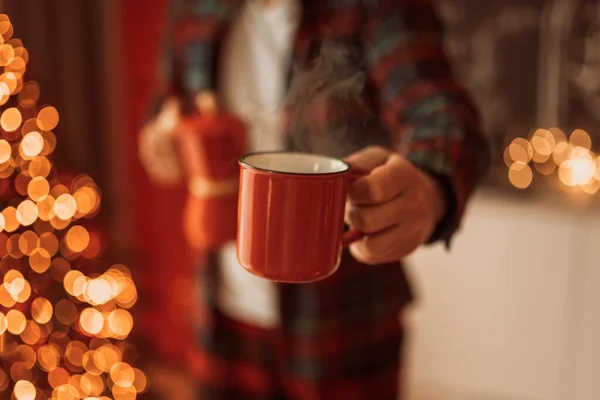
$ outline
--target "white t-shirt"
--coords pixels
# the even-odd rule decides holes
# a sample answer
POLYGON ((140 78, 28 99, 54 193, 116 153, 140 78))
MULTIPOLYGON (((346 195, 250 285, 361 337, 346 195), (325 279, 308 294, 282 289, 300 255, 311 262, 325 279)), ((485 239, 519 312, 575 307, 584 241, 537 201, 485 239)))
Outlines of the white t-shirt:
MULTIPOLYGON (((283 148, 283 135, 279 128, 278 111, 285 95, 293 43, 300 17, 300 9, 298 0, 274 0, 267 5, 255 0, 249 0, 244 3, 239 14, 234 20, 225 42, 220 65, 220 94, 228 110, 243 118, 249 126, 250 151, 279 150, 283 148)), ((219 261, 220 277, 221 283, 217 301, 221 312, 241 322, 264 328, 275 328, 279 323, 278 293, 273 283, 250 274, 240 266, 235 253, 235 242, 221 249, 219 261)))

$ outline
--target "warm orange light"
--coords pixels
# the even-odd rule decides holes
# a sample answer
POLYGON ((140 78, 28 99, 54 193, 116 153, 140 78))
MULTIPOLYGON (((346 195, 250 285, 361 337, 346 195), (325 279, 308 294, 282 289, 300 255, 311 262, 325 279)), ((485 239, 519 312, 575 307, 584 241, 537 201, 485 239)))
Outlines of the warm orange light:
POLYGON ((135 389, 133 386, 126 387, 122 387, 117 385, 113 385, 112 389, 112 393, 114 400, 134 400, 138 397, 137 396, 135 389))
POLYGON ((57 400, 79 400, 81 397, 79 392, 77 388, 72 385, 68 383, 60 386, 56 388, 53 392, 53 396, 55 396, 57 400))
POLYGON ((134 305, 137 300, 137 291, 135 286, 132 281, 130 277, 121 278, 120 286, 122 284, 122 289, 120 293, 116 296, 116 300, 118 305, 124 308, 130 308, 134 305))
POLYGON ((60 363, 60 355, 54 346, 44 345, 39 348, 37 352, 37 356, 38 362, 40 366, 43 370, 48 372, 52 371, 58 367, 60 363))
MULTIPOLYGON (((80 382, 81 388, 85 395, 90 396, 100 396, 104 389, 104 382, 100 376, 94 375, 89 373, 85 373, 82 377, 80 382)), ((87 399, 94 400, 91 397, 87 399)))
POLYGON ((88 351, 87 347, 83 342, 79 341, 71 341, 67 346, 65 350, 65 355, 69 362, 76 366, 82 366, 84 354, 88 351))
POLYGON ((110 344, 105 344, 107 345, 100 346, 97 351, 102 355, 106 362, 106 367, 103 372, 109 372, 113 365, 121 361, 122 359, 121 357, 122 355, 119 349, 115 346, 110 344))
POLYGON ((11 269, 4 273, 3 284, 6 289, 11 293, 17 293, 23 289, 25 280, 21 272, 15 269, 11 269))
POLYGON ((79 253, 85 250, 88 245, 90 240, 90 236, 88 231, 82 226, 77 225, 72 227, 67 233, 66 238, 66 243, 71 251, 79 253))
POLYGON ((59 387, 68 383, 69 379, 69 374, 63 367, 59 367, 50 371, 48 375, 48 381, 51 387, 55 388, 59 387))
POLYGON ((36 248, 32 253, 29 259, 29 264, 34 271, 41 274, 47 271, 50 266, 51 262, 51 258, 49 253, 43 248, 36 248))
POLYGON ((36 205, 33 201, 29 200, 23 200, 19 205, 17 209, 17 219, 22 226, 28 226, 34 223, 38 216, 38 209, 36 205))
POLYGON ((96 260, 104 250, 104 239, 99 230, 88 231, 83 225, 72 226, 72 222, 94 217, 101 205, 101 191, 88 175, 78 175, 69 183, 63 181, 63 175, 51 165, 58 138, 53 131, 58 125, 60 118, 57 109, 52 106, 37 107, 41 89, 36 81, 27 81, 24 75, 28 67, 29 53, 19 38, 12 38, 13 28, 7 15, 0 13, 0 106, 4 105, 0 113, 0 179, 6 179, 3 191, 5 203, 0 213, 0 357, 0 399, 8 396, 15 400, 110 400, 104 392, 116 400, 132 400, 148 386, 145 373, 122 361, 135 359, 136 355, 128 352, 131 345, 126 342, 113 343, 114 339, 123 340, 130 334, 135 322, 127 309, 137 301, 137 292, 130 270, 125 265, 115 265, 103 274, 95 273, 96 260), (60 295, 49 288, 51 284, 63 286, 67 294, 60 295), (71 268, 70 260, 76 269, 90 270, 90 277, 71 268), (91 337, 82 342, 83 335, 91 337), (46 389, 49 383, 52 391, 46 389))
POLYGON ((54 257, 57 253, 59 248, 59 244, 58 239, 52 232, 41 233, 39 240, 39 246, 47 252, 49 256, 54 257))
POLYGON ((79 277, 83 277, 84 276, 80 271, 76 270, 72 270, 68 272, 67 272, 64 278, 64 287, 67 292, 68 293, 74 296, 76 296, 74 293, 74 289, 75 283, 79 277))
POLYGON ((17 211, 14 207, 10 206, 5 208, 2 212, 4 219, 4 230, 9 232, 13 232, 19 227, 19 223, 17 219, 17 211))
MULTIPOLYGON (((0 66, 5 66, 9 64, 13 61, 15 56, 13 47, 7 44, 2 44, 0 47, 0 66)), ((0 30, 2 27, 2 23, 0 23, 0 30)))
POLYGON ((580 147, 589 150, 592 144, 591 139, 588 133, 581 129, 577 129, 572 132, 570 136, 569 141, 572 147, 580 147))
POLYGON ((39 323, 42 324, 49 322, 52 316, 53 312, 52 303, 51 305, 50 301, 42 297, 38 297, 32 302, 31 309, 31 313, 34 320, 39 323))
POLYGON ((0 305, 5 306, 3 307, 9 308, 13 307, 16 303, 16 301, 11 295, 8 291, 5 285, 0 285, 0 305))
POLYGON ((21 252, 25 255, 30 256, 33 251, 38 247, 39 241, 39 237, 35 232, 31 231, 26 231, 18 238, 18 245, 21 252))
POLYGON ((525 189, 530 186, 532 182, 533 176, 531 168, 527 164, 523 163, 514 163, 509 170, 509 179, 512 185, 520 189, 525 189))
POLYGON ((79 319, 82 329, 86 332, 93 335, 99 333, 102 329, 104 325, 104 319, 101 313, 97 310, 93 308, 87 308, 82 311, 79 319))
POLYGON ((126 388, 132 386, 135 379, 135 373, 132 367, 126 363, 122 362, 114 364, 110 371, 110 376, 115 385, 126 388))
POLYGON ((23 78, 21 77, 25 74, 26 68, 26 63, 24 59, 20 57, 15 56, 11 62, 4 69, 8 72, 14 73, 18 78, 23 78))
POLYGON ((55 202, 55 198, 51 195, 47 195, 43 200, 39 201, 37 205, 39 218, 44 221, 49 221, 55 217, 54 206, 55 202))
POLYGON ((57 109, 51 106, 47 106, 40 110, 37 116, 37 121, 39 126, 45 131, 50 131, 54 129, 58 125, 59 119, 59 115, 57 109))
POLYGON ((108 324, 110 329, 115 337, 122 339, 126 338, 130 333, 133 327, 133 319, 131 315, 127 310, 122 309, 118 309, 113 311, 109 314, 108 320, 108 324))
POLYGON ((11 157, 12 151, 12 149, 10 145, 6 140, 2 139, 1 141, 0 139, 0 163, 4 163, 8 161, 11 157))
POLYGON ((6 317, 4 313, 0 312, 0 335, 4 334, 6 331, 8 327, 8 322, 6 317))
POLYGON ((91 213, 95 209, 97 202, 97 195, 92 188, 88 187, 82 187, 75 192, 74 196, 76 200, 77 204, 77 211, 84 215, 91 213))
POLYGON ((56 200, 54 204, 54 211, 57 217, 62 220, 68 220, 74 216, 77 209, 77 205, 76 201, 72 195, 66 193, 59 196, 56 200))
POLYGON ((23 381, 30 381, 33 379, 32 372, 28 367, 27 363, 23 361, 15 361, 10 367, 10 376, 14 382, 23 381))
POLYGON ((27 381, 18 381, 15 385, 13 393, 16 399, 17 400, 35 400, 37 392, 35 386, 31 382, 27 381))
POLYGON ((11 309, 6 315, 8 326, 7 331, 14 335, 19 335, 25 330, 26 324, 26 319, 23 313, 19 310, 11 309))
POLYGON ((6 72, 0 75, 0 82, 8 88, 8 94, 14 94, 20 86, 21 77, 15 73, 13 72, 6 72))
POLYGON ((600 182, 595 180, 587 184, 583 185, 580 186, 582 190, 586 193, 590 195, 593 195, 597 193, 600 189, 600 182))
POLYGON ((578 185, 589 185, 594 178, 596 169, 594 161, 589 151, 582 147, 575 147, 572 151, 569 159, 561 164, 559 170, 559 178, 563 184, 570 187, 574 187, 578 185))
POLYGON ((24 156, 31 158, 38 156, 41 153, 44 146, 44 141, 42 135, 38 132, 34 131, 27 134, 25 136, 22 140, 20 146, 22 152, 24 156))
POLYGON ((46 156, 54 152, 57 143, 57 139, 55 135, 52 131, 43 131, 42 135, 44 139, 44 147, 41 153, 41 155, 46 156))
POLYGON ((106 303, 112 299, 112 288, 109 282, 105 279, 101 277, 99 278, 90 280, 86 288, 84 295, 85 300, 89 303, 93 305, 101 305, 106 303))
POLYGON ((50 189, 50 185, 48 181, 42 176, 36 176, 29 182, 27 191, 29 196, 33 201, 38 202, 44 200, 48 196, 50 189))
POLYGON ((134 380, 133 385, 135 389, 138 393, 142 393, 146 390, 147 386, 147 378, 143 371, 137 368, 134 368, 135 379, 134 380))
MULTIPOLYGON (((20 335, 22 341, 27 344, 32 346, 37 345, 41 338, 41 331, 40 326, 35 322, 30 320, 26 322, 26 326, 24 330, 20 335)), ((32 360, 31 364, 28 368, 32 368, 35 361, 35 356, 33 351, 29 348, 31 352, 32 356, 32 360)))
POLYGON ((82 364, 87 373, 97 376, 101 375, 106 369, 106 360, 102 354, 94 350, 90 350, 84 354, 83 360, 82 364))
POLYGON ((511 143, 508 148, 509 155, 512 162, 517 162, 528 163, 532 159, 534 151, 532 145, 526 140, 522 138, 515 138, 511 143))
POLYGON ((39 156, 32 159, 29 165, 29 172, 30 176, 35 177, 39 176, 42 177, 46 177, 49 175, 51 168, 51 164, 47 158, 42 156, 39 156))

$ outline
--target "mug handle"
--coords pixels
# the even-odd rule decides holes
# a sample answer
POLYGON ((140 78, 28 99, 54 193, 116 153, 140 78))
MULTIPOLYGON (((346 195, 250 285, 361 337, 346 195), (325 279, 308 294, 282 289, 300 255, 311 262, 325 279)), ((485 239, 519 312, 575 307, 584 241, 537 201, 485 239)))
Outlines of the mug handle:
MULTIPOLYGON (((350 227, 347 231, 343 233, 342 238, 342 246, 345 248, 349 247, 351 244, 363 238, 366 234, 355 228, 350 227)), ((350 184, 362 177, 363 177, 369 174, 365 171, 357 168, 352 168, 347 178, 350 184)))

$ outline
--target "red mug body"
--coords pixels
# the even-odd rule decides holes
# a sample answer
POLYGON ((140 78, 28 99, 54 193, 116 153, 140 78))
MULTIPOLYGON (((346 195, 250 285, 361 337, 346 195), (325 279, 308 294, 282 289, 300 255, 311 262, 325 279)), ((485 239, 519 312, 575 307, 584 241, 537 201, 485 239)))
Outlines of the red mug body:
POLYGON ((311 154, 280 152, 249 153, 240 159, 240 184, 238 210, 237 256, 241 265, 252 274, 277 282, 298 283, 318 281, 331 275, 338 269, 343 243, 344 213, 346 198, 351 174, 349 165, 338 159, 311 154))

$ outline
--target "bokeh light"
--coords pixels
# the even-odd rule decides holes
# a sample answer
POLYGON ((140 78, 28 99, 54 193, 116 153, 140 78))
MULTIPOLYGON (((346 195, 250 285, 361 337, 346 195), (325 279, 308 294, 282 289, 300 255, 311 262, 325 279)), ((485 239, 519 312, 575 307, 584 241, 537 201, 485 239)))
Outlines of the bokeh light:
POLYGON ((35 386, 31 382, 27 381, 18 381, 15 385, 14 391, 13 393, 16 399, 17 400, 35 400, 37 392, 35 386))
POLYGON ((69 182, 53 165, 52 161, 58 138, 53 131, 58 126, 60 118, 57 109, 50 105, 37 108, 41 90, 37 82, 25 80, 29 54, 22 41, 13 37, 13 28, 8 16, 0 13, 0 68, 0 105, 8 104, 0 114, 1 133, 0 144, 0 177, 6 201, 0 213, 0 356, 0 397, 15 400, 132 400, 147 388, 147 378, 143 372, 124 361, 131 345, 123 341, 129 336, 134 325, 133 315, 127 310, 137 302, 137 289, 128 268, 123 265, 114 265, 103 273, 90 272, 101 266, 105 240, 102 231, 83 224, 83 218, 89 219, 96 215, 101 206, 101 190, 88 175, 78 175, 69 182))
POLYGON ((132 386, 135 380, 135 373, 132 367, 126 363, 122 362, 117 362, 119 363, 114 364, 110 371, 110 376, 115 385, 119 386, 123 388, 127 388, 132 386))
POLYGON ((572 147, 580 147, 590 151, 592 142, 590 137, 588 133, 581 129, 576 129, 570 134, 569 142, 572 147))
POLYGON ((24 315, 21 311, 15 309, 11 309, 6 315, 7 322, 8 326, 7 331, 14 335, 19 335, 25 330, 26 324, 26 319, 24 315))
POLYGON ((0 142, 0 163, 4 163, 10 160, 12 153, 12 149, 7 140, 1 139, 0 142))
POLYGON ((50 186, 48 181, 42 176, 36 176, 31 179, 28 186, 28 195, 33 201, 38 202, 44 200, 48 195, 50 190, 50 186))
MULTIPOLYGON (((562 130, 558 128, 538 129, 534 131, 529 141, 523 138, 516 138, 505 148, 503 156, 504 162, 508 168, 508 180, 515 188, 524 189, 530 187, 533 181, 533 171, 544 177, 557 179, 564 187, 573 189, 578 188, 579 192, 590 195, 598 193, 600 186, 600 157, 591 151, 592 143, 590 135, 582 129, 573 130, 568 139, 562 130)), ((572 189, 564 192, 574 193, 572 189)))
POLYGON ((42 136, 39 132, 34 131, 29 133, 25 135, 21 142, 21 150, 24 156, 31 158, 38 156, 42 151, 44 147, 44 140, 42 136))
POLYGON ((71 194, 66 193, 59 196, 54 203, 53 209, 57 217, 62 220, 68 220, 74 216, 77 209, 77 204, 75 199, 71 194))
POLYGON ((534 151, 533 146, 527 140, 520 138, 515 138, 511 143, 508 148, 508 150, 511 161, 509 165, 516 162, 523 163, 528 163, 532 159, 534 151))
POLYGON ((42 297, 39 297, 32 301, 31 309, 31 313, 33 318, 37 323, 44 324, 50 321, 52 317, 53 313, 53 309, 52 305, 49 300, 42 297))
POLYGON ((83 330, 87 333, 92 335, 97 334, 101 331, 104 326, 104 319, 101 313, 97 309, 91 308, 86 308, 81 312, 80 319, 80 323, 83 330))
POLYGON ((60 363, 60 354, 57 349, 53 346, 49 345, 44 345, 39 348, 37 352, 37 359, 40 366, 43 370, 48 372, 52 371, 58 367, 60 363))
POLYGON ((71 251, 79 253, 85 250, 88 245, 90 240, 90 236, 88 231, 82 226, 77 225, 69 229, 66 236, 66 243, 71 251))
POLYGON ((46 272, 50 266, 51 262, 51 258, 49 253, 43 248, 36 248, 32 253, 29 259, 29 263, 32 270, 40 274, 46 272))
POLYGON ((116 309, 109 314, 108 321, 108 325, 114 337, 123 339, 127 337, 131 331, 133 327, 133 319, 131 315, 127 310, 121 309, 116 309))
POLYGON ((8 132, 12 132, 17 130, 21 126, 22 120, 22 116, 19 110, 13 107, 14 108, 9 108, 4 111, 0 116, 0 125, 2 129, 8 132))
POLYGON ((8 327, 8 322, 6 317, 4 313, 0 312, 0 335, 4 334, 6 331, 8 327))
POLYGON ((32 225, 38 217, 38 209, 36 205, 33 201, 29 200, 25 200, 20 203, 17 209, 17 219, 21 225, 26 226, 32 225))
POLYGON ((525 163, 515 163, 510 167, 509 172, 509 179, 512 184, 517 188, 522 189, 529 187, 531 183, 533 178, 533 174, 531 168, 525 163))
POLYGON ((19 223, 17 217, 17 211, 14 207, 10 206, 3 209, 2 213, 4 220, 4 230, 9 232, 13 232, 19 227, 19 223))
POLYGON ((55 129, 58 124, 59 120, 59 115, 55 107, 49 106, 41 109, 37 116, 37 122, 41 129, 45 131, 50 131, 55 129))

